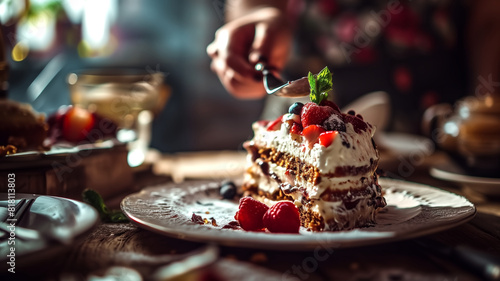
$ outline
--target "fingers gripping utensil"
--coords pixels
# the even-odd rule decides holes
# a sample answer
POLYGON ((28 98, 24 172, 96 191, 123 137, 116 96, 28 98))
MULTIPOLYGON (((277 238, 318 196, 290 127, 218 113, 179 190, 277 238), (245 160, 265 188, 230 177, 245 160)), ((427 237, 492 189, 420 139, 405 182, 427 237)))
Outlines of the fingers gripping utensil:
POLYGON ((263 76, 263 82, 266 92, 270 95, 274 94, 275 95, 289 97, 300 97, 309 95, 310 91, 309 82, 307 77, 303 77, 299 79, 292 81, 285 82, 275 76, 269 68, 264 64, 264 63, 260 62, 255 65, 255 69, 262 72, 263 76))

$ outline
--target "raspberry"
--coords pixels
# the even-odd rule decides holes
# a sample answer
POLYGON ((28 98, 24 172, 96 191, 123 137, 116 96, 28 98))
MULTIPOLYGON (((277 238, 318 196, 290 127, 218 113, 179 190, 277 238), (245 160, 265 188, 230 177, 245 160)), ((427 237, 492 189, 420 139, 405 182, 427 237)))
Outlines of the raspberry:
POLYGON ((237 220, 242 228, 247 231, 256 231, 260 230, 264 228, 263 221, 263 216, 269 208, 268 206, 250 197, 244 197, 240 199, 239 205, 239 209, 236 213, 234 218, 237 220))
POLYGON ((310 125, 320 125, 331 115, 336 111, 330 106, 320 106, 314 103, 310 102, 304 105, 302 109, 301 116, 301 121, 304 128, 310 125))
POLYGON ((270 232, 277 233, 298 233, 300 226, 300 218, 299 211, 293 203, 289 201, 280 201, 267 210, 263 217, 263 221, 264 225, 270 232))

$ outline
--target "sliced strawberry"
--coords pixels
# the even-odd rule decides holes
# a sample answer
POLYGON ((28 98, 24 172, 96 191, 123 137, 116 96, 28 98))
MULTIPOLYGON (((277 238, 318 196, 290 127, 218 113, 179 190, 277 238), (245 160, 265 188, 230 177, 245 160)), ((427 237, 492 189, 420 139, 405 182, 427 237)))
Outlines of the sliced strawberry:
POLYGON ((263 223, 266 228, 271 232, 276 233, 299 233, 300 225, 300 216, 299 211, 293 203, 289 201, 280 201, 267 210, 263 217, 263 223))
POLYGON ((279 130, 281 128, 282 120, 282 115, 275 120, 271 122, 267 125, 267 131, 272 131, 279 130))
POLYGON ((268 206, 250 197, 242 197, 239 202, 239 209, 236 213, 234 217, 239 223, 241 227, 245 230, 250 231, 257 231, 263 229, 264 227, 262 218, 265 213, 269 209, 268 206))
POLYGON ((308 143, 309 147, 311 147, 316 143, 318 142, 319 137, 321 133, 325 132, 325 129, 320 126, 316 125, 309 125, 303 129, 302 134, 304 136, 308 143))
POLYGON ((336 131, 328 131, 321 133, 319 136, 319 144, 325 147, 326 147, 330 146, 333 142, 335 138, 338 134, 340 132, 336 131))
POLYGON ((301 115, 301 123, 304 128, 310 125, 320 125, 331 115, 336 111, 330 106, 320 106, 314 103, 310 102, 305 104, 302 110, 301 115))

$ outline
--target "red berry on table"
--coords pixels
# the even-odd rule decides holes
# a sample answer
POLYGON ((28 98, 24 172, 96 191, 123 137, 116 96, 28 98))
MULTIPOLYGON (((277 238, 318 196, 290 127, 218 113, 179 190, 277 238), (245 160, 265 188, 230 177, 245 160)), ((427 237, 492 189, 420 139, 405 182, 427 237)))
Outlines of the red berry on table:
POLYGON ((239 209, 236 213, 234 218, 237 220, 242 228, 247 231, 256 231, 260 230, 264 228, 263 221, 263 216, 269 208, 268 206, 250 197, 244 197, 240 199, 239 205, 239 209))
POLYGON ((302 110, 301 115, 301 121, 304 128, 310 125, 320 125, 331 115, 336 111, 330 106, 320 106, 314 103, 310 102, 305 104, 302 110))
POLYGON ((320 126, 316 125, 309 125, 303 129, 302 134, 305 138, 307 141, 309 145, 309 147, 311 147, 316 143, 318 142, 319 137, 321 133, 325 132, 325 129, 320 126))
POLYGON ((85 140, 89 131, 93 128, 95 122, 95 118, 93 114, 86 110, 82 108, 76 107, 70 107, 67 111, 63 117, 62 132, 63 137, 68 141, 73 142, 77 142, 85 140))
POLYGON ((335 138, 338 134, 338 131, 327 131, 325 132, 320 134, 319 137, 319 144, 326 147, 330 146, 333 142, 335 138))
POLYGON ((298 233, 300 228, 300 216, 299 212, 297 208, 292 202, 288 201, 280 201, 267 210, 263 217, 263 221, 264 225, 270 232, 277 233, 298 233))

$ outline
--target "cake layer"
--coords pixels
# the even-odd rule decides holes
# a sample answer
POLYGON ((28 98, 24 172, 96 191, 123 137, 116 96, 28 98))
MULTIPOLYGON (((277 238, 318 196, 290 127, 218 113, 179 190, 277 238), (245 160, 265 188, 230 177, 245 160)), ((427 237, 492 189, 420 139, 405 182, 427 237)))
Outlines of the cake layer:
POLYGON ((323 190, 319 195, 312 199, 308 194, 307 189, 300 185, 292 185, 287 183, 285 179, 278 175, 273 173, 266 176, 258 164, 254 163, 252 167, 248 169, 245 175, 245 183, 243 187, 247 194, 252 196, 270 206, 281 200, 287 200, 294 201, 300 211, 303 226, 314 231, 330 230, 328 231, 351 229, 357 227, 373 224, 377 208, 385 206, 385 202, 381 194, 381 190, 376 177, 360 179, 355 186, 352 179, 346 179, 323 190), (341 189, 336 189, 335 187, 343 184, 350 186, 349 188, 341 189))

